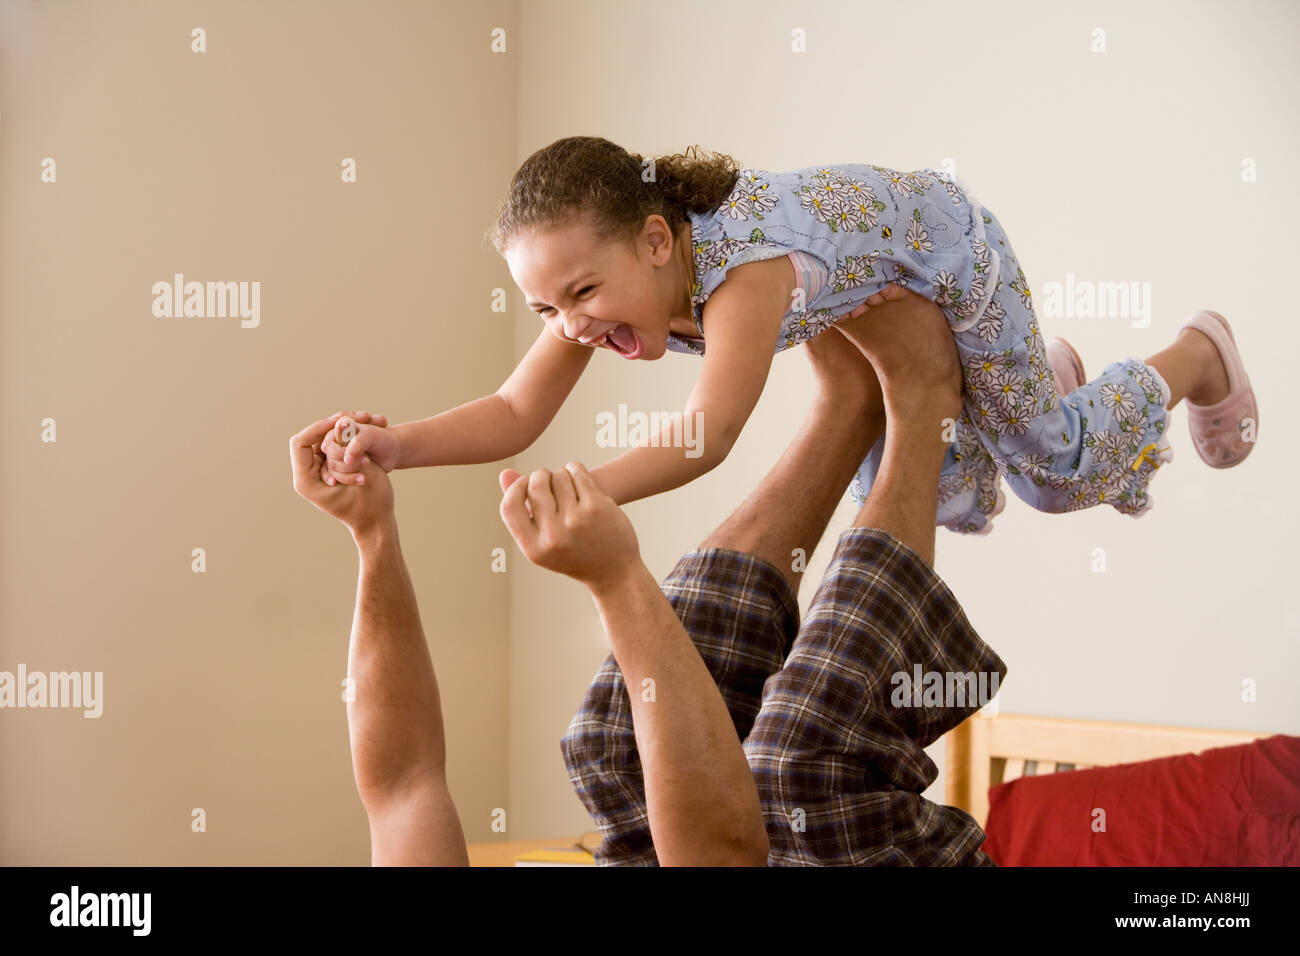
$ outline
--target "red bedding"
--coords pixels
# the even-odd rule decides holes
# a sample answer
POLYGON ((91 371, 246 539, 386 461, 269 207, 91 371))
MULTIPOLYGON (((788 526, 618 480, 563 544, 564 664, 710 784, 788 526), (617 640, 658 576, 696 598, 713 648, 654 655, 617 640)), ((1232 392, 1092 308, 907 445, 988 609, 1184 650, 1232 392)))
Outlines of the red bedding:
POLYGON ((989 789, 990 807, 983 850, 1002 866, 1261 866, 1300 865, 1300 737, 1279 735, 1249 743, 1143 762, 1025 777, 989 789))

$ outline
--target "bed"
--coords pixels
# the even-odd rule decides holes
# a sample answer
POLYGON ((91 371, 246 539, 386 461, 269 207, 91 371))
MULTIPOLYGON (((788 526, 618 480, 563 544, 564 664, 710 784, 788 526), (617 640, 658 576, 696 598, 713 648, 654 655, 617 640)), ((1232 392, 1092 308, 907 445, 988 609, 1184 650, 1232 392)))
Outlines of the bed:
POLYGON ((1014 865, 1266 865, 1300 863, 1300 738, 1263 733, 1006 714, 986 718, 975 714, 946 736, 945 803, 966 811, 987 831, 986 851, 1000 863, 1014 865))

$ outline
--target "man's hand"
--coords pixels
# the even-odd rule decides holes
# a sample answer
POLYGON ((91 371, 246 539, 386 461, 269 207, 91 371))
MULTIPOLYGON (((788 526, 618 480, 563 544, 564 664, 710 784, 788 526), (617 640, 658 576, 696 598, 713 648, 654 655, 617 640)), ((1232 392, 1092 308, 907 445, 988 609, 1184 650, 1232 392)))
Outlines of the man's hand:
POLYGON ((328 485, 322 478, 322 466, 326 462, 319 446, 345 413, 339 412, 308 427, 290 439, 290 454, 294 489, 319 509, 343 522, 357 538, 394 520, 394 493, 387 473, 368 459, 360 463, 365 480, 361 487, 352 488, 328 485))
POLYGON ((501 517, 525 556, 537 566, 568 575, 595 592, 615 584, 640 564, 639 547, 631 522, 610 496, 603 493, 582 464, 569 462, 566 468, 553 472, 540 468, 527 477, 507 468, 498 477, 504 494, 500 508, 501 517))

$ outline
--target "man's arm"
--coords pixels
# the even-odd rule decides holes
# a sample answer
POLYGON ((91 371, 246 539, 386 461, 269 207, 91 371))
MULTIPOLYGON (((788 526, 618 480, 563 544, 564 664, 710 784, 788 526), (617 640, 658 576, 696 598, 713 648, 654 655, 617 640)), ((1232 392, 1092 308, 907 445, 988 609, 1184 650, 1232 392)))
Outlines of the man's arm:
POLYGON ((768 848, 756 787, 727 708, 707 668, 655 580, 640 559, 635 534, 625 514, 603 493, 583 465, 572 463, 564 471, 540 469, 525 477, 509 470, 502 473, 502 517, 526 557, 539 566, 576 578, 591 590, 631 697, 636 738, 645 781, 650 830, 660 862, 669 865, 766 864, 768 848))
MULTIPOLYGON (((343 522, 351 531, 360 556, 360 574, 347 671, 354 691, 347 708, 357 788, 370 821, 373 864, 467 864, 467 854, 458 818, 446 785, 443 728, 436 680, 420 622, 413 588, 401 553, 394 512, 394 491, 386 473, 368 458, 362 462, 364 486, 327 485, 322 479, 322 442, 345 413, 341 411, 302 430, 289 441, 294 490, 320 510, 343 522)), ((367 413, 351 413, 361 424, 372 420, 367 413)))
POLYGON ((656 853, 662 865, 766 865, 769 848, 755 782, 729 713, 713 679, 652 574, 640 563, 619 584, 591 591, 631 700, 635 735, 645 783, 647 812, 656 853))
POLYGON ((469 865, 463 831, 446 782, 444 731, 438 686, 421 623, 413 586, 401 552, 396 522, 391 516, 388 521, 362 534, 354 534, 360 557, 358 591, 348 659, 348 676, 354 681, 355 699, 347 704, 350 740, 358 791, 370 821, 373 865, 469 865))

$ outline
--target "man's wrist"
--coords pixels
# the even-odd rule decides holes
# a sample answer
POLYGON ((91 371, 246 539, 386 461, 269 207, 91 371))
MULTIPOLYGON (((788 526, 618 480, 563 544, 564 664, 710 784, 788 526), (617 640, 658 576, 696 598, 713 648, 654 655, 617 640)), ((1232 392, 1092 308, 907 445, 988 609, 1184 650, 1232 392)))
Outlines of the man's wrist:
POLYGON ((378 553, 399 545, 398 530, 395 515, 391 512, 381 518, 355 527, 349 527, 358 550, 364 554, 378 553))
POLYGON ((657 588, 657 583, 638 555, 634 560, 610 568, 597 579, 590 579, 584 582, 596 603, 607 602, 644 585, 647 579, 657 588))

